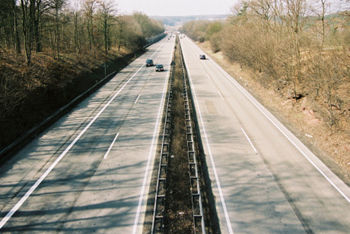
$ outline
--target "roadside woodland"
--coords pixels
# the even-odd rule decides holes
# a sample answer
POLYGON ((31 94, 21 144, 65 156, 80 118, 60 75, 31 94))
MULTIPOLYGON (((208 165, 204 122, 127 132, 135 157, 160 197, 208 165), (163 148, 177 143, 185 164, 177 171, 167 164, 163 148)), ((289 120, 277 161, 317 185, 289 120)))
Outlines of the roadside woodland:
POLYGON ((182 26, 181 31, 200 44, 204 48, 211 48, 208 52, 215 58, 224 58, 227 69, 231 69, 236 78, 274 111, 281 113, 287 121, 301 132, 301 137, 327 154, 323 161, 332 161, 345 170, 345 176, 349 180, 350 170, 350 23, 350 13, 345 8, 335 13, 329 0, 320 0, 313 2, 302 0, 245 0, 233 7, 232 14, 226 20, 218 21, 191 21, 182 26))
POLYGON ((132 15, 123 15, 118 13, 117 7, 114 0, 0 0, 0 7, 0 146, 0 150, 23 133, 27 131, 105 76, 104 64, 109 65, 106 69, 107 74, 123 67, 142 52, 149 39, 164 32, 164 28, 161 22, 151 19, 146 15, 137 12, 132 15))

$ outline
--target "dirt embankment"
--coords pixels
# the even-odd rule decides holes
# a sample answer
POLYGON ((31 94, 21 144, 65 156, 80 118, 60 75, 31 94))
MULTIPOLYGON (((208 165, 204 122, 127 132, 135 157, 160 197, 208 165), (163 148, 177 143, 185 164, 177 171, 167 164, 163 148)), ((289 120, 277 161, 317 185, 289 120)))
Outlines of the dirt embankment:
POLYGON ((289 98, 281 95, 273 90, 263 86, 257 81, 256 77, 260 75, 246 67, 244 67, 237 63, 231 63, 223 56, 221 52, 216 53, 212 53, 209 43, 198 43, 199 46, 218 63, 242 85, 249 91, 282 122, 300 139, 335 173, 350 186, 350 146, 349 117, 345 116, 341 121, 344 126, 343 130, 333 131, 322 118, 320 114, 323 110, 319 108, 322 104, 318 103, 313 99, 306 96, 299 99, 289 98))
POLYGON ((105 69, 103 65, 106 60, 108 65, 106 72, 108 74, 124 67, 133 60, 135 55, 129 52, 116 52, 111 51, 108 56, 98 51, 92 51, 82 54, 78 54, 62 55, 58 60, 42 53, 33 54, 32 64, 27 66, 23 57, 10 54, 6 55, 2 54, 0 64, 0 119, 1 123, 0 128, 0 151, 20 136, 47 118, 55 112, 105 77, 105 69))

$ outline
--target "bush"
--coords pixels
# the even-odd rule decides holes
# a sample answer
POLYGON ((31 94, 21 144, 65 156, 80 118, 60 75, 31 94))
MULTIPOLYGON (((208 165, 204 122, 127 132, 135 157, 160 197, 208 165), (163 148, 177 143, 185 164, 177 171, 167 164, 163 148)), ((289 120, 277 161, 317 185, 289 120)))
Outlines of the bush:
POLYGON ((220 50, 221 52, 222 36, 219 34, 221 33, 215 33, 210 39, 210 43, 212 51, 215 53, 219 52, 220 50))

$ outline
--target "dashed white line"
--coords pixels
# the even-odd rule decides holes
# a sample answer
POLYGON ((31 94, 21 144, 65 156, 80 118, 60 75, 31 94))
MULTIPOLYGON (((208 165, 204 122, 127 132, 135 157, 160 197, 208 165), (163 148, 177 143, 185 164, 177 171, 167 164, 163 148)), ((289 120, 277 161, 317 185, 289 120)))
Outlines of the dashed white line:
MULTIPOLYGON (((65 156, 81 137, 90 127, 104 111, 110 104, 120 93, 126 86, 136 75, 144 66, 143 64, 134 74, 118 91, 108 102, 98 113, 89 123, 79 134, 69 145, 54 162, 45 172, 36 182, 15 205, 0 222, 0 230, 15 213, 22 205, 35 190, 42 182, 55 167, 65 156)), ((164 42, 153 54, 152 56, 165 44, 164 42)))
POLYGON ((110 151, 113 146, 119 135, 119 131, 116 135, 109 148, 105 154, 104 157, 104 159, 106 159, 110 151))
POLYGON ((242 131, 251 145, 255 152, 258 153, 258 152, 254 146, 252 142, 242 127, 241 129, 242 131))
POLYGON ((254 100, 251 96, 244 88, 239 85, 237 81, 232 78, 228 73, 215 62, 211 60, 214 65, 215 66, 219 69, 230 82, 240 90, 243 95, 245 95, 248 100, 268 119, 289 141, 314 167, 339 193, 343 196, 348 203, 350 203, 350 198, 346 196, 340 188, 324 173, 302 149, 298 146, 296 142, 295 142, 276 124, 265 112, 254 100))
MULTIPOLYGON (((147 165, 145 171, 143 183, 141 188, 141 192, 139 198, 138 206, 135 217, 134 222, 132 234, 136 234, 138 229, 141 210, 141 208, 143 200, 145 193, 146 186, 148 183, 147 178, 148 180, 150 170, 153 153, 157 138, 158 132, 159 132, 160 124, 159 124, 161 117, 164 105, 165 97, 167 88, 167 84, 169 79, 170 74, 169 70, 166 75, 167 78, 166 78, 163 89, 163 92, 160 104, 158 111, 158 114, 153 134, 152 142, 147 161, 147 165)), ((174 53, 174 49, 172 49, 172 54, 174 53)), ((171 57, 170 60, 172 59, 171 57)))
POLYGON ((141 95, 141 92, 136 99, 134 103, 135 105, 139 99, 141 95))
POLYGON ((209 78, 210 81, 212 79, 210 77, 207 73, 207 77, 209 78))
POLYGON ((90 127, 97 119, 110 104, 119 94, 126 86, 136 75, 143 67, 145 65, 142 65, 135 73, 119 90, 108 102, 98 113, 90 122, 70 144, 61 154, 54 162, 45 172, 36 182, 27 192, 20 200, 7 214, 1 221, 0 224, 0 229, 2 228, 13 215, 21 206, 35 190, 55 167, 76 143, 81 137, 90 127))
MULTIPOLYGON (((221 202, 224 213, 229 234, 234 234, 231 224, 226 205, 221 186, 217 171, 211 150, 208 137, 206 131, 203 119, 201 112, 196 94, 192 80, 190 72, 190 70, 188 70, 188 75, 191 86, 191 88, 193 92, 193 96, 195 100, 195 105, 198 110, 199 117, 201 124, 203 130, 204 136, 208 150, 209 155, 213 170, 215 179, 216 181, 216 186, 217 186, 221 202)), ((185 60, 186 62, 186 58, 184 58, 185 60)))
POLYGON ((224 100, 224 99, 221 93, 218 91, 218 93, 222 100, 224 100))

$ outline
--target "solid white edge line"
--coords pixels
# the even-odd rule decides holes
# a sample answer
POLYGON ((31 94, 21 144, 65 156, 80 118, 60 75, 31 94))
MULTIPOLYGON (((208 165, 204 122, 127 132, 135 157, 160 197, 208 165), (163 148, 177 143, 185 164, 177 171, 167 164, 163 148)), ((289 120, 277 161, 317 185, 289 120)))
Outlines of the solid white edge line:
POLYGON ((139 99, 141 95, 141 92, 136 99, 134 103, 135 105, 139 99))
POLYGON ((80 133, 73 141, 61 154, 55 161, 46 171, 26 193, 7 214, 1 221, 0 224, 0 230, 6 223, 21 206, 35 190, 47 176, 61 160, 75 144, 96 120, 102 113, 119 94, 126 86, 136 75, 144 66, 143 64, 135 73, 122 87, 98 113, 90 122, 80 133))
MULTIPOLYGON (((215 178, 220 198, 224 212, 225 217, 227 226, 228 229, 230 234, 234 234, 233 230, 232 229, 231 222, 228 213, 224 197, 222 191, 218 175, 216 169, 214 161, 209 142, 204 124, 201 112, 196 94, 192 80, 191 75, 189 70, 187 70, 189 78, 191 85, 191 89, 193 94, 200 119, 204 135, 204 136, 208 150, 209 155, 214 173, 215 178)), ((184 60, 186 60, 185 56, 184 55, 184 60)))
POLYGON ((104 156, 104 159, 106 159, 110 151, 113 146, 119 135, 119 132, 118 132, 115 137, 107 151, 104 156))
POLYGON ((331 180, 306 154, 286 133, 262 110, 254 101, 249 95, 244 92, 248 92, 236 83, 234 83, 238 81, 236 81, 222 68, 214 61, 210 61, 224 74, 226 78, 240 90, 242 94, 244 94, 247 99, 250 100, 253 105, 271 122, 296 148, 319 172, 334 188, 350 203, 350 198, 349 198, 339 189, 337 185, 334 184, 331 180))
POLYGON ((219 90, 218 93, 222 100, 224 100, 224 99, 221 93, 220 92, 219 90))
POLYGON ((250 139, 242 127, 241 129, 242 131, 246 137, 252 147, 257 154, 258 152, 254 146, 250 139))
MULTIPOLYGON (((160 124, 159 124, 164 107, 165 96, 168 82, 170 74, 170 69, 169 69, 166 75, 165 84, 164 82, 163 92, 160 105, 158 111, 158 113, 153 135, 151 146, 149 153, 143 181, 141 191, 139 198, 137 211, 135 216, 133 228, 133 234, 136 234, 137 232, 138 225, 140 216, 143 199, 147 182, 152 159, 154 154, 153 152, 156 144, 158 132, 159 132, 160 124)), ((174 47, 173 47, 171 55, 173 55, 174 49, 174 47)), ((171 56, 169 65, 172 59, 172 56, 171 56)), ((166 41, 162 44, 162 46, 164 45, 166 41)))

